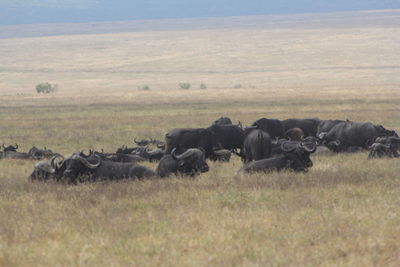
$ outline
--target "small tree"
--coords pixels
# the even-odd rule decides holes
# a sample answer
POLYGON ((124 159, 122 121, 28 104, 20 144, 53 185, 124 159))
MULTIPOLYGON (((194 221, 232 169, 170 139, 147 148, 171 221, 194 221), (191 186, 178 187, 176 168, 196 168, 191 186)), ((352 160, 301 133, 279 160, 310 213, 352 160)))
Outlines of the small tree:
POLYGON ((138 86, 138 89, 141 90, 146 91, 150 90, 150 87, 147 85, 143 85, 145 86, 138 86))
POLYGON ((47 82, 43 83, 41 83, 37 85, 36 84, 36 89, 37 93, 42 93, 47 94, 56 91, 58 88, 59 87, 55 84, 51 84, 47 82))
POLYGON ((190 83, 180 83, 179 85, 181 89, 185 89, 186 90, 190 89, 191 85, 190 83))
POLYGON ((203 83, 200 84, 200 89, 207 89, 207 86, 203 83))

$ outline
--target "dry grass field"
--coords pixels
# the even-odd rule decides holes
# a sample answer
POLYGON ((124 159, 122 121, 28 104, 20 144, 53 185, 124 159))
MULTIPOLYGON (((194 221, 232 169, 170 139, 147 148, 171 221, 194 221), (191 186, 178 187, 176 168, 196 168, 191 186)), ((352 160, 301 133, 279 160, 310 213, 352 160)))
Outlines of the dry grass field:
MULTIPOLYGON (((31 37, 0 38, 0 143, 19 143, 22 152, 34 145, 47 147, 66 155, 79 150, 92 148, 113 151, 122 144, 132 145, 133 137, 162 139, 167 130, 176 127, 204 127, 223 114, 248 125, 258 118, 318 117, 322 119, 349 119, 357 121, 371 121, 400 132, 400 10, 331 14, 303 16, 302 23, 290 16, 281 16, 275 26, 276 17, 231 18, 234 27, 176 27, 159 30, 113 32, 106 30, 93 33, 31 37), (40 82, 58 83, 59 91, 48 95, 37 95, 34 88, 40 82), (179 89, 180 82, 188 82, 193 86, 188 90, 179 89), (246 25, 253 20, 270 26, 254 27, 246 25), (149 85, 150 91, 138 90, 138 86, 149 85), (364 23, 363 18, 371 16, 375 21, 364 23), (207 84, 207 89, 199 89, 201 83, 207 84)), ((400 163, 398 159, 367 160, 367 152, 362 153, 318 156, 313 157, 314 165, 308 173, 298 174, 287 172, 241 176, 236 174, 242 164, 235 156, 230 163, 210 163, 210 171, 194 179, 187 177, 87 184, 72 186, 53 183, 32 183, 27 180, 35 161, 0 160, 0 266, 58 266, 62 265, 91 266, 298 266, 333 265, 356 266, 398 266, 400 259, 400 163)), ((220 21, 229 26, 229 18, 220 21)), ((14 29, 24 31, 24 25, 14 29)), ((146 163, 154 169, 156 164, 146 163)))

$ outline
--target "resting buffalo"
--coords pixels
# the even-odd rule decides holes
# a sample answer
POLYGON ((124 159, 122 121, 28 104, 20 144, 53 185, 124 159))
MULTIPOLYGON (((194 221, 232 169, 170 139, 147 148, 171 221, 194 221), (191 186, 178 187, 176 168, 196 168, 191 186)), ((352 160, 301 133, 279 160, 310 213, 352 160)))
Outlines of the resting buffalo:
POLYGON ((320 138, 327 147, 333 151, 338 152, 344 152, 348 151, 354 147, 366 149, 372 144, 377 137, 389 136, 393 136, 398 137, 395 131, 391 131, 386 129, 381 125, 377 126, 369 122, 355 122, 347 121, 335 125, 329 132, 320 133, 318 137, 320 138))
POLYGON ((165 137, 166 143, 166 149, 165 153, 170 154, 173 148, 176 148, 177 152, 180 153, 190 148, 200 148, 204 150, 206 158, 209 158, 222 148, 221 144, 218 142, 218 138, 214 132, 209 129, 203 128, 176 128, 167 133, 165 137))
POLYGON ((228 117, 220 117, 220 118, 214 121, 213 124, 214 125, 231 125, 232 123, 231 119, 228 117))
POLYGON ((279 171, 285 169, 293 170, 297 172, 302 171, 307 171, 313 164, 310 158, 311 153, 315 152, 316 148, 316 143, 308 143, 304 144, 299 142, 287 141, 281 144, 283 153, 283 155, 277 157, 258 160, 253 162, 250 162, 246 164, 241 168, 240 172, 250 173, 255 172, 266 172, 275 170, 279 171))
POLYGON ((113 162, 107 160, 103 160, 95 155, 84 156, 82 153, 76 153, 65 160, 65 170, 63 173, 63 178, 66 178, 71 183, 77 183, 81 177, 87 177, 89 181, 104 180, 116 180, 132 178, 145 178, 154 176, 155 174, 152 170, 144 166, 128 163, 113 162))
POLYGON ((47 158, 52 158, 55 154, 50 150, 45 147, 43 148, 45 149, 39 149, 34 146, 28 151, 29 158, 32 159, 37 160, 41 160, 47 158))
POLYGON ((392 136, 388 137, 380 137, 376 138, 375 143, 373 144, 369 147, 370 151, 369 155, 368 156, 369 159, 377 157, 400 157, 398 150, 399 150, 400 142, 400 138, 392 136))
MULTIPOLYGON (((283 154, 284 152, 282 149, 282 144, 288 142, 288 141, 292 141, 293 145, 296 141, 300 146, 302 144, 308 146, 306 147, 315 146, 313 145, 317 146, 321 143, 319 141, 316 137, 310 136, 303 138, 300 141, 283 139, 278 139, 273 141, 272 143, 271 156, 283 154)), ((318 146, 317 149, 319 148, 318 146)))
POLYGON ((252 131, 246 136, 243 147, 243 159, 245 163, 255 160, 259 160, 261 159, 270 157, 271 153, 271 140, 270 135, 262 130, 257 129, 252 131))
MULTIPOLYGON (((270 137, 274 139, 276 138, 280 138, 284 137, 284 128, 280 120, 276 119, 270 119, 262 118, 255 121, 251 126, 261 130, 262 130, 270 135, 270 137)), ((251 127, 247 127, 250 129, 251 127)))
POLYGON ((18 145, 17 144, 14 146, 11 145, 7 147, 4 146, 4 143, 3 146, 3 152, 0 152, 0 160, 1 158, 12 159, 29 159, 29 155, 27 153, 15 151, 18 149, 18 145))
POLYGON ((176 154, 176 148, 172 149, 171 154, 166 155, 161 159, 156 171, 160 177, 166 177, 172 174, 176 175, 181 174, 194 175, 200 173, 209 171, 209 167, 205 160, 205 156, 204 152, 200 149, 194 148, 189 149, 183 153, 179 155, 176 154))
POLYGON ((316 118, 296 119, 291 118, 293 119, 287 119, 282 121, 281 120, 284 131, 286 131, 293 128, 299 128, 303 130, 304 134, 305 137, 310 136, 316 136, 318 128, 319 122, 320 124, 320 119, 316 118))
POLYGON ((285 133, 285 137, 290 140, 295 141, 301 141, 303 139, 304 135, 303 129, 295 127, 297 128, 292 128, 286 131, 285 133))
POLYGON ((34 169, 32 173, 29 177, 30 180, 35 181, 47 181, 49 180, 60 181, 62 178, 63 173, 65 169, 65 163, 64 158, 60 155, 57 155, 53 156, 50 163, 46 162, 40 162, 35 164, 34 169), (57 158, 62 158, 61 162, 56 162, 57 158))
POLYGON ((5 146, 4 142, 2 145, 3 151, 3 152, 12 151, 17 152, 18 146, 19 148, 18 144, 15 144, 15 146, 11 145, 10 145, 6 147, 5 146))
POLYGON ((164 145, 164 142, 154 139, 150 138, 149 140, 144 139, 137 141, 135 137, 134 139, 134 144, 135 142, 138 146, 142 146, 155 145, 160 146, 160 147, 164 145))

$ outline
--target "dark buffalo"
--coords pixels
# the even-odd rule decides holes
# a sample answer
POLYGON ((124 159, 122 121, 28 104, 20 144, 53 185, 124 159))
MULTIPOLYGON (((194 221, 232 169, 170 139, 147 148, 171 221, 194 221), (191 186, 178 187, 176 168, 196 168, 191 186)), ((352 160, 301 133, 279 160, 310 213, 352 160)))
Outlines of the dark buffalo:
MULTIPOLYGON (((321 120, 318 126, 317 130, 317 134, 314 136, 319 136, 320 133, 324 132, 328 132, 335 126, 340 123, 346 122, 343 120, 321 120)), ((347 119, 346 121, 348 121, 347 119)))
POLYGON ((320 124, 320 119, 316 118, 297 119, 291 118, 292 119, 287 119, 282 121, 281 120, 284 131, 286 131, 293 128, 299 128, 303 130, 304 134, 305 137, 310 136, 316 136, 318 128, 319 122, 320 124))
POLYGON ((212 132, 216 138, 216 142, 220 144, 222 148, 230 150, 239 149, 243 148, 243 143, 245 138, 245 134, 243 129, 238 125, 234 125, 230 124, 231 125, 213 125, 206 129, 212 132))
POLYGON ((290 140, 295 141, 301 141, 303 139, 304 135, 303 129, 295 127, 297 128, 292 128, 286 131, 285 133, 285 137, 290 140))
MULTIPOLYGON (((252 125, 252 127, 255 127, 258 129, 262 130, 270 135, 270 137, 274 139, 277 138, 283 138, 284 136, 284 128, 280 120, 276 119, 272 119, 262 118, 255 121, 252 125)), ((251 129, 251 127, 248 127, 248 129, 251 129)))
POLYGON ((2 144, 3 152, 11 151, 16 152, 17 152, 18 146, 19 148, 18 144, 15 144, 15 146, 11 145, 10 145, 6 147, 4 143, 2 144))
POLYGON ((257 129, 252 131, 246 136, 243 147, 243 159, 245 163, 255 160, 259 160, 261 159, 270 157, 271 153, 271 139, 270 135, 262 130, 257 129))
POLYGON ((327 147, 333 151, 338 152, 347 152, 354 147, 358 148, 367 149, 374 141, 377 137, 392 136, 398 137, 394 131, 387 130, 383 126, 379 125, 375 125, 369 122, 354 122, 348 121, 337 124, 328 132, 319 133, 319 137, 327 147))
POLYGON ((154 171, 144 166, 128 163, 114 162, 102 159, 93 154, 85 156, 80 153, 76 153, 65 160, 65 170, 63 173, 63 178, 65 178, 71 183, 75 183, 82 180, 79 178, 88 178, 89 181, 106 180, 137 179, 151 177, 155 175, 154 171))
POLYGON ((303 171, 307 171, 313 164, 310 158, 311 153, 315 152, 316 148, 316 143, 309 143, 305 144, 297 142, 291 141, 287 141, 281 144, 284 154, 280 156, 272 158, 263 159, 252 162, 247 163, 241 168, 240 172, 248 173, 257 172, 267 172, 276 170, 278 171, 286 169, 292 170, 298 172, 303 171))
POLYGON ((166 143, 166 154, 170 154, 173 148, 176 148, 177 152, 180 153, 190 148, 200 148, 204 150, 206 158, 209 158, 216 153, 214 152, 222 149, 222 145, 218 142, 218 138, 214 132, 208 129, 204 128, 176 128, 167 133, 165 137, 166 143))
POLYGON ((204 152, 200 149, 194 148, 189 149, 183 153, 179 155, 176 154, 176 149, 174 148, 171 153, 166 155, 161 159, 156 171, 160 177, 166 177, 172 174, 179 175, 177 174, 188 175, 193 175, 204 172, 207 172, 209 169, 208 165, 205 160, 205 156, 204 152))
POLYGON ((231 119, 228 117, 220 117, 220 118, 214 121, 213 124, 214 125, 231 125, 232 123, 231 119))

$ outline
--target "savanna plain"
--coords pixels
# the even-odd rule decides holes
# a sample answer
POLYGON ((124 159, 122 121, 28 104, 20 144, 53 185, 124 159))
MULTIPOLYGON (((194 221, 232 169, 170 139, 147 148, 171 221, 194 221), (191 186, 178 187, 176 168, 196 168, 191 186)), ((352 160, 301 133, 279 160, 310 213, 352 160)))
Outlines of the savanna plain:
MULTIPOLYGON (((355 121, 370 121, 400 132, 400 10, 380 11, 284 16, 269 16, 191 21, 191 27, 180 21, 167 22, 180 26, 154 30, 110 31, 110 24, 82 24, 81 27, 96 28, 96 33, 62 33, 49 36, 21 36, 25 26, 0 26, 0 30, 11 34, 0 39, 0 143, 20 144, 20 151, 27 151, 32 145, 45 146, 64 155, 91 148, 113 152, 122 144, 133 145, 133 137, 162 139, 167 130, 177 127, 206 127, 221 115, 248 125, 260 117, 285 119, 292 118, 349 119, 355 121), (35 85, 41 82, 58 83, 59 91, 44 95, 35 93, 35 85), (178 83, 191 83, 190 90, 180 89, 178 83), (13 36, 11 29, 19 29, 19 36, 13 36), (208 88, 200 89, 201 82, 208 88), (147 85, 151 90, 140 90, 147 85)), ((35 161, 0 160, 0 266, 57 266, 61 265, 122 266, 266 266, 330 265, 359 266, 398 266, 400 259, 400 159, 381 159, 367 160, 367 152, 313 156, 314 166, 306 173, 279 172, 245 175, 236 175, 242 163, 236 156, 228 163, 210 162, 210 171, 195 178, 175 177, 137 181, 105 182, 71 185, 27 181, 35 161)), ((72 25, 45 26, 52 33, 72 25)), ((154 169, 157 163, 145 163, 154 169)))

